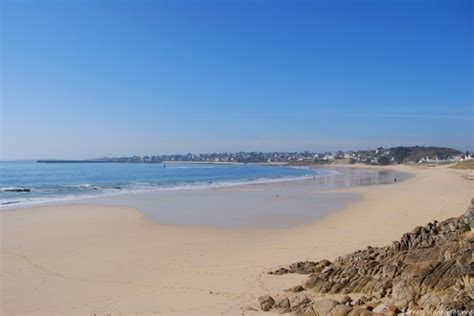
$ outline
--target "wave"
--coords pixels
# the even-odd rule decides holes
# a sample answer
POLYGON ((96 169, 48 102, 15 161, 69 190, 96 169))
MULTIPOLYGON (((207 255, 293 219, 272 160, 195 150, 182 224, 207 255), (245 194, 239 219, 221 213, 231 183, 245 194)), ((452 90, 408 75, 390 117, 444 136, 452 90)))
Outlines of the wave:
MULTIPOLYGON (((47 192, 53 195, 47 196, 35 196, 18 198, 18 197, 6 199, 0 199, 0 208, 14 208, 22 206, 57 203, 109 196, 163 191, 192 190, 214 189, 228 187, 257 184, 276 183, 282 182, 297 181, 335 175, 340 172, 325 169, 323 170, 312 170, 312 172, 301 176, 293 176, 269 178, 249 178, 241 180, 215 181, 197 182, 189 183, 183 182, 163 185, 158 183, 134 182, 124 185, 117 186, 113 185, 93 185, 86 183, 65 185, 58 188, 41 188, 33 192, 47 192), (80 190, 76 192, 68 192, 68 194, 54 195, 55 190, 57 194, 64 193, 63 188, 80 190)), ((7 188, 3 186, 0 191, 7 188)))
POLYGON ((166 166, 167 169, 212 169, 216 168, 215 166, 201 165, 184 166, 168 164, 166 166))
POLYGON ((29 192, 32 190, 29 188, 21 187, 17 187, 16 186, 12 187, 0 187, 0 192, 29 192))
POLYGON ((87 183, 83 184, 76 184, 64 185, 64 187, 75 188, 90 188, 93 186, 90 184, 87 183))

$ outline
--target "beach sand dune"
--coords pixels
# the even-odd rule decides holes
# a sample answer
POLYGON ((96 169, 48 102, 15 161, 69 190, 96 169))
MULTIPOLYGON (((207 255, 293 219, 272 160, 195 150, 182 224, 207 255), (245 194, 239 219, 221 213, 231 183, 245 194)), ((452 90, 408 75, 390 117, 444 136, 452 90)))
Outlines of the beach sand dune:
MULTIPOLYGON (((301 281, 304 276, 287 275, 276 278, 265 273, 295 261, 329 259, 369 245, 380 246, 387 244, 415 226, 459 215, 466 209, 474 191, 474 183, 457 171, 441 168, 420 168, 403 166, 396 169, 414 174, 412 178, 397 184, 354 188, 349 190, 359 194, 361 198, 324 218, 307 224, 285 229, 222 229, 200 226, 184 226, 162 225, 148 220, 135 209, 120 207, 88 205, 51 206, 1 212, 1 256, 0 267, 1 289, 0 311, 2 315, 17 314, 44 315, 66 314, 70 315, 95 314, 240 314, 253 312, 241 310, 245 306, 254 305, 258 296, 272 292, 280 292, 289 285, 301 281)), ((264 191, 273 184, 265 184, 257 189, 264 191)), ((293 184, 289 182, 284 184, 290 188, 293 184)))

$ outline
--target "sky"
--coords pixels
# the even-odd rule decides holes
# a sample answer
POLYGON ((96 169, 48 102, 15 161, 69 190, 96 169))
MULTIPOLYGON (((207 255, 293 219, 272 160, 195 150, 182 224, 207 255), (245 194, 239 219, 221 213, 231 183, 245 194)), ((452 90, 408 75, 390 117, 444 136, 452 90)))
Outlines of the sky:
POLYGON ((0 159, 83 158, 156 154, 252 151, 318 151, 364 149, 402 145, 429 145, 448 146, 463 150, 474 150, 473 49, 473 1, 438 1, 377 0, 345 1, 225 1, 101 1, 97 0, 41 1, 2 0, 0 6, 1 62, 0 67, 0 159))

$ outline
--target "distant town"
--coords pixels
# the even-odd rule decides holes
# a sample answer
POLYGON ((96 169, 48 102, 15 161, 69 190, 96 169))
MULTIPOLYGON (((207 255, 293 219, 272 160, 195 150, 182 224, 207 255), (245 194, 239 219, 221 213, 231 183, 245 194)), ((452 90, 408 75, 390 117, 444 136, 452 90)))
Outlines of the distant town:
POLYGON ((385 165, 406 163, 429 164, 437 164, 455 162, 472 159, 473 155, 469 152, 464 153, 456 149, 441 147, 434 147, 414 146, 408 147, 398 146, 400 147, 385 148, 381 147, 371 150, 345 151, 339 151, 319 153, 306 151, 302 152, 248 152, 195 154, 191 153, 185 154, 120 157, 107 157, 95 159, 77 160, 38 160, 37 163, 153 163, 180 162, 219 163, 266 163, 299 165, 322 164, 328 164, 336 162, 351 164, 385 165))

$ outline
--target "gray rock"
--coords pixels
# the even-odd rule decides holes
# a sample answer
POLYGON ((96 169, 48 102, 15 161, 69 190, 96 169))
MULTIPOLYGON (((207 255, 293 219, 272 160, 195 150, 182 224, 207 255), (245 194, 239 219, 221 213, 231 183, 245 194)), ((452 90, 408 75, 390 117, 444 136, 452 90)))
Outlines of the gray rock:
POLYGON ((418 300, 418 305, 423 306, 436 306, 440 304, 441 303, 441 299, 438 297, 437 293, 432 292, 422 295, 418 300))
POLYGON ((414 284, 409 280, 401 280, 398 282, 396 282, 392 289, 392 304, 399 308, 403 308, 409 304, 409 302, 414 301, 418 294, 418 290, 416 284, 414 284))
POLYGON ((250 306, 246 306, 242 308, 243 310, 248 311, 257 311, 259 310, 255 308, 250 306))
POLYGON ((366 315, 368 311, 370 315, 371 313, 366 308, 358 307, 353 309, 349 312, 348 316, 357 316, 366 315))
POLYGON ((312 306, 310 305, 306 306, 306 305, 296 309, 293 313, 292 311, 291 315, 300 316, 319 316, 314 310, 312 306))
POLYGON ((313 307, 314 311, 319 315, 323 316, 328 314, 338 303, 336 300, 328 299, 324 299, 322 300, 321 300, 314 302, 313 307))
POLYGON ((262 311, 268 311, 272 308, 275 303, 274 299, 270 296, 266 295, 264 296, 260 296, 258 299, 258 303, 262 311))
POLYGON ((280 268, 272 272, 268 272, 268 274, 278 275, 282 275, 286 274, 291 273, 291 271, 285 268, 280 268))
POLYGON ((311 289, 315 287, 320 279, 317 274, 313 274, 309 276, 304 283, 304 287, 307 289, 311 289))
POLYGON ((466 212, 463 217, 465 222, 471 229, 474 228, 474 197, 471 201, 471 205, 470 206, 466 212))
POLYGON ((289 292, 297 293, 300 292, 305 291, 305 288, 300 285, 299 285, 292 287, 284 291, 289 292))
POLYGON ((291 298, 290 299, 291 311, 294 312, 295 312, 299 309, 312 305, 312 302, 308 297, 304 296, 295 296, 291 298))
POLYGON ((275 303, 272 307, 272 311, 281 314, 288 313, 291 311, 291 307, 290 302, 288 298, 284 298, 275 302, 275 303))
POLYGON ((352 301, 351 297, 346 295, 346 296, 343 297, 340 301, 341 304, 346 304, 351 302, 352 301))
POLYGON ((4 192, 30 192, 31 190, 32 189, 24 188, 13 188, 11 189, 5 189, 4 192))
POLYGON ((375 313, 382 313, 387 306, 386 304, 381 304, 377 305, 376 307, 374 307, 372 311, 375 313))
POLYGON ((344 305, 337 305, 330 311, 328 315, 331 316, 344 316, 348 315, 348 314, 351 310, 351 308, 344 305))

